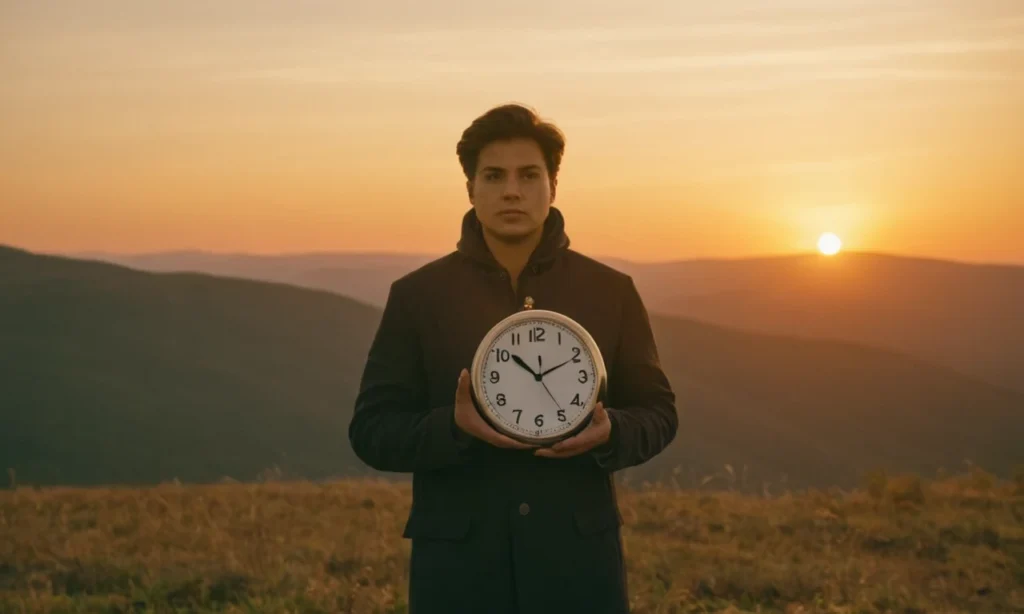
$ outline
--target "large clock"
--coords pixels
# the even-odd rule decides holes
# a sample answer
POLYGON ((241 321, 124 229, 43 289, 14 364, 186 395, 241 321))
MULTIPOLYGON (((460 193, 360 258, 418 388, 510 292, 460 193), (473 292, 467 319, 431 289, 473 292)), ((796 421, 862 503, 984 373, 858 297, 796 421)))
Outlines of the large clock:
POLYGON ((472 364, 471 377, 473 396, 481 415, 498 431, 519 441, 546 446, 573 435, 586 426, 598 401, 603 401, 607 385, 607 373, 599 347, 584 327, 566 315, 554 311, 532 309, 528 300, 527 308, 505 318, 492 327, 479 344, 472 364))

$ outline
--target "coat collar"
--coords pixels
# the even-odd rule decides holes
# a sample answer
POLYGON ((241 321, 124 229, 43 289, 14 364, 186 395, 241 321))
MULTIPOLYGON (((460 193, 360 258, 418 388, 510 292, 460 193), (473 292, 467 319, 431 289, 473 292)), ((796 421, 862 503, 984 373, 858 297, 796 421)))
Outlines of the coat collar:
MULTIPOLYGON (((562 213, 552 205, 545 223, 541 241, 528 260, 528 267, 549 263, 569 247, 570 241, 565 231, 565 222, 562 213)), ((461 235, 457 245, 457 250, 464 255, 493 268, 501 268, 488 247, 484 239, 482 227, 475 213, 475 209, 471 208, 463 217, 461 235)))

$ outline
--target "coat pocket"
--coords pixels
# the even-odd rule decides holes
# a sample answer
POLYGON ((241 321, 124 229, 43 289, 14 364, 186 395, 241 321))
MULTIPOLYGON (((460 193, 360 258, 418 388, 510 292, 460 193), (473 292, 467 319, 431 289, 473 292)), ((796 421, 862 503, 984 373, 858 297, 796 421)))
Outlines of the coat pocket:
POLYGON ((464 539, 468 536, 472 526, 471 519, 464 515, 445 512, 436 512, 430 513, 413 511, 410 515, 405 526, 403 533, 403 538, 422 538, 458 541, 464 539))
POLYGON ((611 507, 602 507, 598 508, 578 510, 574 513, 574 519, 577 532, 583 536, 595 534, 618 528, 622 523, 622 518, 617 508, 611 507))

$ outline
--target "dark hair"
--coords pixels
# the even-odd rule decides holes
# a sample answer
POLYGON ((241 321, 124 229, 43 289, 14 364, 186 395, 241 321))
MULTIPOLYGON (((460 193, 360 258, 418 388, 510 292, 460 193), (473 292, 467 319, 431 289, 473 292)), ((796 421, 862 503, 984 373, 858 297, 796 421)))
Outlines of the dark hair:
POLYGON ((556 179, 565 147, 565 136, 554 124, 542 121, 534 111, 528 107, 517 104, 505 104, 491 109, 474 120, 464 132, 455 149, 466 177, 471 180, 475 176, 480 151, 491 142, 516 138, 529 138, 538 143, 545 161, 550 179, 556 179))

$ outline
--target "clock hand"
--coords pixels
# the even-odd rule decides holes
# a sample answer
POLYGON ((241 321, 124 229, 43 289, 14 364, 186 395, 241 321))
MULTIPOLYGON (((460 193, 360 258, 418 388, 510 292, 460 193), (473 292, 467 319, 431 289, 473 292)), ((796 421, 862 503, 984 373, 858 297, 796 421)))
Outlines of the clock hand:
POLYGON ((558 403, 554 396, 543 381, 541 379, 541 382, 543 386, 550 396, 559 410, 563 410, 562 409, 558 403))
POLYGON ((542 377, 546 375, 572 361, 574 359, 570 359, 560 364, 550 368, 547 370, 540 373, 541 378, 542 377))
POLYGON ((518 355, 512 354, 511 357, 518 365, 529 372, 533 376, 536 381, 540 381, 540 376, 529 367, 518 355))

